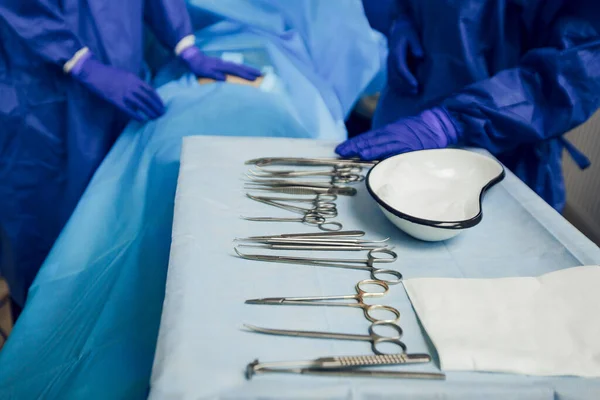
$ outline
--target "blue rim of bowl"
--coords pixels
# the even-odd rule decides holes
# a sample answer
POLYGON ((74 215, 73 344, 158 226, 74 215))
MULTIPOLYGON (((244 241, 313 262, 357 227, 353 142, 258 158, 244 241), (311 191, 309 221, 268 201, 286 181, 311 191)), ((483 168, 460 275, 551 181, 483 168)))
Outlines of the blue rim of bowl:
MULTIPOLYGON (((470 228, 478 224, 482 219, 483 215, 482 200, 487 190, 503 180, 506 174, 504 167, 502 164, 495 160, 490 158, 491 161, 498 162, 501 168, 500 174, 489 181, 481 190, 479 196, 479 211, 477 215, 469 219, 456 221, 440 221, 424 219, 412 216, 399 211, 393 208, 383 201, 372 189, 370 185, 370 176, 374 169, 381 165, 381 162, 373 166, 369 171, 365 179, 367 190, 371 196, 375 199, 378 204, 394 215, 400 218, 418 224, 443 229, 453 230, 470 228)), ((455 150, 467 151, 468 150, 456 149, 455 150)))

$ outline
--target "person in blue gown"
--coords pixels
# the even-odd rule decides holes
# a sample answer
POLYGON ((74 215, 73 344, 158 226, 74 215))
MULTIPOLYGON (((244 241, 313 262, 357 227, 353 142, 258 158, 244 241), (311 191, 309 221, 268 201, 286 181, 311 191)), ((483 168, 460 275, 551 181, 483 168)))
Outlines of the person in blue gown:
POLYGON ((184 0, 107 0, 97 1, 75 0, 3 0, 0 5, 0 275, 8 281, 13 301, 19 308, 24 305, 28 289, 44 259, 73 210, 94 172, 129 119, 143 120, 159 118, 165 111, 165 106, 156 91, 144 81, 143 46, 144 22, 164 46, 175 54, 196 75, 223 81, 228 73, 253 81, 261 72, 245 66, 230 63, 204 55, 195 44, 192 28, 184 0))
POLYGON ((372 130, 340 144, 335 151, 343 157, 359 157, 367 160, 380 159, 404 152, 460 145, 485 148, 492 153, 554 208, 560 212, 566 203, 561 158, 565 148, 582 169, 589 165, 587 158, 563 138, 564 134, 587 120, 600 107, 600 3, 590 0, 363 0, 365 12, 373 28, 382 32, 388 39, 387 85, 381 93, 380 102, 374 116, 372 130))

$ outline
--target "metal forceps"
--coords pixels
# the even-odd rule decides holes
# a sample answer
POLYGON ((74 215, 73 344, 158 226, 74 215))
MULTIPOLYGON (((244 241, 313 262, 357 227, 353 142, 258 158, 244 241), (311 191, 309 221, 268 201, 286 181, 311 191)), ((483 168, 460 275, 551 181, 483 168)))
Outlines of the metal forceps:
POLYGON ((400 312, 396 309, 390 306, 382 305, 372 305, 364 303, 364 298, 377 297, 382 297, 388 293, 389 287, 387 283, 377 280, 362 280, 355 286, 356 294, 352 295, 325 296, 303 297, 281 297, 254 299, 246 300, 245 304, 274 305, 291 305, 314 306, 331 306, 361 308, 366 318, 371 322, 381 322, 394 323, 398 321, 400 317, 400 312), (395 315, 395 319, 379 319, 371 313, 376 310, 383 310, 395 315), (373 285, 383 288, 383 292, 371 291, 363 287, 367 285, 373 285), (335 302, 335 300, 355 300, 355 303, 343 302, 335 302))
POLYGON ((298 264, 311 266, 343 268, 370 271, 371 279, 383 282, 389 285, 399 284, 402 280, 402 274, 398 271, 390 269, 382 269, 374 267, 376 263, 390 263, 397 260, 397 254, 391 250, 385 248, 370 250, 367 255, 367 259, 335 259, 268 255, 245 254, 240 252, 237 248, 234 249, 238 256, 245 259, 259 261, 281 263, 298 264), (384 279, 385 276, 392 276, 394 279, 384 279))
POLYGON ((369 328, 368 335, 353 334, 337 333, 314 331, 292 330, 263 328, 247 324, 243 326, 254 332, 273 335, 283 336, 325 339, 361 341, 366 341, 371 343, 371 347, 373 352, 378 355, 391 354, 397 354, 381 351, 376 346, 382 343, 390 343, 400 348, 399 354, 405 353, 407 349, 406 346, 400 339, 403 334, 401 327, 396 324, 383 321, 372 322, 369 328), (385 326, 395 331, 398 334, 394 336, 384 336, 375 332, 375 328, 385 326))
POLYGON ((251 236, 242 240, 253 240, 276 239, 288 239, 321 238, 326 239, 330 238, 335 239, 339 237, 357 238, 365 236, 365 231, 355 230, 350 230, 348 231, 325 232, 319 233, 301 233, 279 234, 275 235, 255 236, 251 236))
POLYGON ((323 170, 271 170, 257 165, 255 170, 250 170, 249 173, 254 176, 259 177, 278 177, 289 178, 313 176, 324 177, 346 177, 352 179, 355 177, 359 180, 364 180, 364 176, 360 175, 362 171, 362 167, 344 166, 334 166, 333 169, 323 170))
POLYGON ((245 162, 246 165, 253 164, 258 166, 275 165, 302 166, 337 166, 360 167, 370 167, 376 164, 378 161, 363 161, 356 159, 317 158, 282 157, 264 157, 262 158, 252 159, 245 162))
POLYGON ((427 354, 404 354, 358 356, 324 357, 307 361, 289 361, 261 363, 256 360, 246 366, 246 378, 251 379, 255 374, 274 373, 286 373, 306 375, 333 376, 391 378, 444 380, 446 375, 442 373, 407 371, 386 371, 361 369, 362 367, 375 366, 383 366, 424 363, 431 362, 431 357, 427 354))
POLYGON ((305 208, 282 203, 282 202, 259 196, 248 194, 246 196, 251 199, 258 202, 279 208, 292 212, 305 215, 312 214, 316 214, 326 218, 333 218, 337 216, 337 209, 335 203, 327 201, 315 200, 312 208, 305 208))
POLYGON ((337 200, 338 196, 333 194, 317 194, 309 198, 287 197, 260 196, 253 196, 263 200, 276 201, 282 201, 296 203, 330 203, 335 204, 334 202, 337 200))
POLYGON ((334 183, 325 180, 297 181, 289 179, 283 178, 279 178, 275 179, 273 178, 255 177, 248 175, 249 181, 245 182, 247 187, 254 185, 269 186, 276 186, 281 185, 294 186, 311 187, 325 189, 337 187, 334 183))
POLYGON ((302 217, 298 218, 291 218, 269 217, 241 217, 244 219, 249 221, 268 222, 299 222, 308 225, 317 227, 321 230, 331 232, 339 231, 344 227, 341 223, 334 221, 328 221, 322 216, 315 213, 309 213, 311 214, 306 214, 302 217))
POLYGON ((244 186, 248 189, 256 191, 264 191, 295 195, 303 195, 328 194, 332 195, 355 196, 357 192, 356 188, 348 187, 316 187, 313 185, 304 186, 300 185, 291 184, 269 185, 256 182, 249 182, 244 186))
POLYGON ((315 183, 320 183, 327 182, 324 178, 329 180, 330 183, 338 184, 339 183, 354 183, 364 181, 365 177, 364 175, 360 174, 362 168, 350 167, 335 167, 331 170, 325 170, 311 171, 305 170, 301 171, 289 170, 270 171, 257 166, 257 170, 249 170, 247 176, 253 180, 258 181, 258 179, 271 179, 276 178, 289 180, 287 182, 293 183, 295 178, 302 178, 309 177, 316 178, 315 183))

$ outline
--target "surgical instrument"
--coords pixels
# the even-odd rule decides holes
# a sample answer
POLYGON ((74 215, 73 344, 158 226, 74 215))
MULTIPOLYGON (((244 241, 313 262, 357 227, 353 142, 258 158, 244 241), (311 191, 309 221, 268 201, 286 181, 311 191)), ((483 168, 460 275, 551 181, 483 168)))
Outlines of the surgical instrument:
POLYGON ((274 250, 293 250, 326 251, 358 251, 375 250, 383 247, 380 245, 369 245, 350 243, 319 243, 298 241, 294 243, 278 244, 263 244, 259 243, 255 244, 240 244, 239 247, 247 247, 260 248, 274 250))
POLYGON ((290 178, 297 177, 315 176, 322 177, 343 177, 356 176, 363 181, 365 177, 359 174, 363 171, 361 167, 333 167, 333 169, 325 170, 269 170, 260 166, 256 166, 256 170, 249 170, 249 173, 257 177, 286 177, 290 178))
POLYGON ((267 238, 263 239, 243 238, 236 238, 235 241, 239 242, 243 242, 267 244, 321 244, 344 245, 379 245, 379 248, 388 247, 384 243, 390 239, 388 238, 376 241, 360 239, 356 239, 340 237, 295 237, 293 238, 267 238))
POLYGON ((371 343, 371 347, 373 352, 378 355, 391 354, 396 353, 383 352, 378 349, 377 345, 383 343, 390 343, 400 348, 400 354, 406 352, 406 346, 400 339, 403 334, 401 327, 396 324, 387 322, 374 322, 369 327, 369 335, 337 333, 314 331, 293 330, 264 328, 246 324, 243 326, 254 332, 273 335, 295 337, 323 339, 345 340, 358 341, 366 341, 371 343), (375 332, 376 327, 388 327, 396 332, 398 336, 383 336, 375 332))
POLYGON ((304 166, 334 166, 357 167, 371 167, 377 163, 377 161, 363 161, 356 159, 317 158, 280 157, 264 157, 262 158, 252 159, 245 162, 246 165, 254 164, 258 166, 275 165, 304 166))
POLYGON ((321 250, 371 250, 385 248, 389 248, 385 243, 389 238, 377 241, 340 237, 294 237, 292 238, 267 238, 263 239, 241 238, 237 238, 233 241, 242 242, 239 247, 250 247, 265 248, 277 250, 310 250, 314 251, 321 250))
POLYGON ((361 308, 366 318, 371 322, 385 322, 394 323, 398 321, 400 317, 400 312, 393 307, 379 304, 373 305, 364 303, 364 298, 377 297, 382 297, 388 293, 389 287, 387 283, 377 280, 370 279, 361 281, 355 286, 356 294, 352 295, 324 296, 302 297, 280 297, 253 299, 244 301, 247 304, 270 305, 289 305, 312 306, 329 306, 344 307, 361 308), (382 310, 395 315, 394 319, 379 319, 371 313, 376 310, 382 310), (378 286, 384 290, 380 292, 376 291, 369 291, 366 287, 367 285, 378 286), (355 303, 343 302, 335 302, 335 300, 355 300, 355 303))
MULTIPOLYGON (((285 183, 294 183, 296 178, 312 177, 317 179, 311 181, 309 183, 324 184, 328 182, 331 185, 345 183, 355 183, 364 181, 364 175, 354 174, 336 174, 332 172, 328 174, 322 174, 316 175, 305 173, 298 175, 280 175, 258 174, 254 171, 250 170, 246 175, 250 179, 257 182, 264 181, 276 181, 281 184, 283 179, 285 183), (273 179, 278 178, 280 179, 273 179)), ((306 180, 303 184, 307 184, 306 180)))
POLYGON ((325 218, 319 215, 313 214, 307 214, 300 218, 290 218, 268 217, 246 217, 242 216, 241 218, 249 221, 268 222, 299 222, 303 223, 307 225, 315 226, 324 231, 339 231, 344 227, 341 223, 334 221, 327 222, 325 218))
POLYGON ((269 205, 292 212, 306 215, 310 214, 314 214, 322 216, 325 218, 333 218, 337 216, 337 209, 335 203, 329 202, 315 202, 313 208, 307 208, 294 206, 276 201, 264 199, 259 196, 255 196, 247 193, 247 197, 253 200, 264 204, 269 205))
POLYGON ((337 196, 328 194, 318 194, 312 198, 307 198, 283 197, 261 196, 254 195, 254 197, 261 199, 261 200, 274 201, 298 202, 303 203, 312 203, 316 202, 331 203, 337 201, 337 196))
POLYGON ((362 246, 376 245, 380 248, 388 247, 385 243, 389 239, 377 240, 349 239, 334 238, 336 237, 326 238, 312 238, 308 237, 306 238, 299 237, 295 238, 283 238, 261 239, 250 239, 238 238, 233 240, 239 242, 269 244, 288 244, 309 245, 313 244, 320 245, 326 245, 324 244, 341 246, 350 245, 362 246))
POLYGON ((259 183, 265 185, 285 185, 308 186, 312 186, 320 188, 324 188, 335 187, 335 185, 329 182, 325 181, 297 181, 286 179, 275 179, 259 178, 246 175, 251 181, 246 183, 259 183))
POLYGON ((353 196, 357 194, 356 188, 348 187, 332 187, 326 188, 310 186, 282 185, 278 185, 274 186, 270 185, 262 185, 258 183, 247 183, 245 188, 252 190, 275 192, 278 193, 295 195, 328 194, 334 195, 353 196))
POLYGON ((250 170, 251 171, 258 176, 290 176, 294 177, 307 176, 329 176, 334 175, 357 174, 361 173, 363 169, 363 166, 331 166, 331 169, 316 170, 307 168, 302 170, 287 169, 277 170, 269 169, 264 166, 256 165, 256 171, 250 170))
POLYGON ((246 238, 247 240, 260 239, 285 238, 315 238, 350 237, 362 237, 365 235, 365 231, 356 230, 351 230, 347 231, 336 231, 332 232, 310 233, 303 233, 281 234, 275 235, 253 236, 246 238))
POLYGON ((358 369, 367 366, 384 366, 408 364, 427 363, 431 361, 431 357, 427 354, 395 354, 389 355, 350 356, 332 357, 324 357, 308 361, 295 361, 260 363, 256 360, 246 366, 246 378, 251 379, 255 374, 264 373, 290 373, 308 375, 342 376, 351 377, 370 377, 416 379, 430 379, 441 380, 445 379, 445 374, 439 373, 404 371, 381 371, 358 369))
POLYGON ((398 271, 390 269, 383 269, 375 268, 375 263, 390 263, 397 260, 397 254, 389 249, 377 249, 369 251, 366 259, 334 259, 320 258, 300 257, 269 255, 243 254, 236 247, 235 252, 242 258, 250 260, 280 263, 296 264, 321 267, 328 267, 352 269, 369 271, 372 279, 387 283, 389 285, 397 284, 401 282, 402 278, 402 274, 398 271), (393 276, 395 279, 382 279, 384 275, 393 276), (377 254, 381 254, 389 256, 389 258, 383 257, 378 257, 377 254))

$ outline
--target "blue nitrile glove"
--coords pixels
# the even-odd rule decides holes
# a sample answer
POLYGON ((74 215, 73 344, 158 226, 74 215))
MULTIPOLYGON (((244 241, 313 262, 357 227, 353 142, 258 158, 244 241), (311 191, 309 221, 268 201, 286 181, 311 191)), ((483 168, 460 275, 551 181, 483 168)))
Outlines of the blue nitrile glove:
POLYGON ((220 81, 224 81, 227 75, 234 75, 250 81, 253 81, 261 75, 260 71, 247 66, 230 62, 224 61, 218 58, 207 56, 196 46, 191 46, 180 53, 180 57, 188 66, 189 68, 196 76, 210 78, 220 81))
POLYGON ((398 154, 416 150, 442 148, 456 143, 460 134, 458 125, 445 109, 441 107, 426 110, 415 116, 403 118, 393 123, 357 136, 340 144, 336 149, 336 153, 345 158, 358 157, 364 160, 374 160, 381 159, 398 154))
POLYGON ((112 104, 134 119, 142 122, 145 116, 151 119, 157 118, 164 114, 165 108, 161 99, 153 88, 134 74, 117 68, 105 65, 95 59, 89 52, 86 56, 82 57, 70 71, 70 75, 91 91, 112 104))
POLYGON ((389 39, 389 53, 387 61, 388 85, 401 94, 417 94, 419 89, 417 80, 410 68, 411 61, 413 62, 424 57, 424 53, 420 40, 412 22, 405 18, 400 18, 394 22, 390 30, 389 39))

